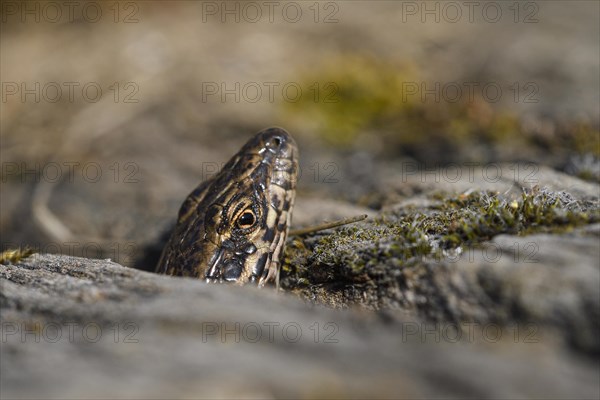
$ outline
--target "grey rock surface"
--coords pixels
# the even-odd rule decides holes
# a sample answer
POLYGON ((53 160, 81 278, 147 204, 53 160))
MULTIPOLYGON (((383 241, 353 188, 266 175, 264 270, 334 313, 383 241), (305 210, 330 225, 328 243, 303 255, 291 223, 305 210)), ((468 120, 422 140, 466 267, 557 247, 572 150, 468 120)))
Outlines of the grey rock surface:
POLYGON ((566 191, 576 199, 582 201, 593 200, 597 202, 600 195, 600 185, 580 179, 558 171, 546 166, 532 163, 491 163, 483 165, 479 163, 454 164, 449 166, 432 169, 418 169, 419 165, 411 162, 405 162, 387 165, 382 168, 379 192, 385 195, 383 211, 405 208, 407 206, 423 206, 427 200, 426 195, 437 192, 448 193, 466 193, 479 190, 499 193, 517 198, 523 193, 523 189, 531 189, 535 187, 542 187, 552 191, 566 191))
MULTIPOLYGON (((284 289, 310 288, 299 299, 290 293, 208 286, 194 280, 167 278, 125 267, 153 270, 182 200, 197 184, 213 175, 255 131, 276 124, 288 129, 299 143, 301 171, 292 229, 361 213, 401 223, 410 213, 435 213, 446 197, 458 197, 482 190, 516 199, 536 186, 557 192, 567 191, 582 212, 599 210, 597 139, 600 71, 599 2, 488 2, 504 11, 500 22, 488 22, 478 1, 475 21, 469 21, 468 2, 319 2, 296 2, 305 12, 300 22, 285 21, 279 3, 274 21, 261 1, 262 18, 256 23, 204 12, 207 6, 225 7, 226 2, 140 2, 104 3, 103 23, 87 21, 78 10, 74 21, 69 21, 66 3, 12 2, 14 7, 52 12, 56 3, 63 12, 59 23, 7 8, 2 20, 2 82, 22 93, 3 93, 1 127, 0 233, 2 250, 29 247, 40 253, 14 265, 0 265, 0 398, 237 398, 241 397, 518 398, 599 398, 600 298, 598 224, 561 229, 485 236, 485 242, 459 243, 460 251, 438 258, 400 259, 418 245, 396 233, 367 237, 374 220, 288 242, 288 253, 297 242, 306 252, 286 267, 310 271, 311 286, 297 279, 284 289), (394 81, 446 86, 472 82, 502 86, 501 101, 475 102, 465 109, 445 100, 410 122, 404 106, 381 118, 376 110, 401 98, 394 81), (323 101, 293 105, 280 90, 288 83, 300 83, 305 99, 312 98, 314 84, 339 84, 338 107, 323 101), (206 83, 222 86, 257 84, 264 89, 260 101, 238 101, 223 92, 206 98, 206 83), (414 4, 450 11, 458 4, 462 12, 461 23, 403 12, 414 4), (91 83, 101 86, 105 95, 91 102, 80 89, 91 83), (331 128, 362 116, 366 122, 341 135, 331 128), (309 240, 334 238, 324 255, 312 251, 309 240), (363 240, 337 242, 348 231, 356 228, 363 240), (64 88, 59 101, 51 100, 53 83, 64 88), (132 9, 137 23, 116 23, 113 17, 127 18, 132 9), (267 82, 278 84, 274 100, 267 97, 267 82), (62 83, 78 83, 73 101, 62 83), (322 21, 329 13, 337 23, 315 23, 317 10, 322 21), (41 87, 41 102, 29 91, 38 83, 41 87), (353 270, 351 261, 363 261, 364 269, 353 270), (349 91, 362 82, 370 90, 349 91), (334 117, 335 125, 324 124, 322 117, 334 117), (359 80, 347 79, 353 68, 359 80), (485 122, 500 116, 500 125, 485 122)), ((424 103, 422 91, 403 105, 424 103)))
MULTIPOLYGON (((334 251, 320 250, 318 245, 312 250, 319 255, 310 255, 304 261, 310 285, 294 282, 284 285, 311 303, 326 304, 335 308, 359 307, 369 310, 400 310, 410 316, 443 324, 467 322, 482 324, 495 324, 507 328, 514 324, 521 324, 535 330, 545 327, 553 329, 573 347, 588 354, 600 355, 600 274, 598 236, 600 224, 594 224, 563 234, 499 235, 480 247, 465 246, 439 257, 426 256, 407 258, 393 248, 398 246, 393 235, 383 235, 377 240, 353 240, 351 235, 339 235, 334 251)), ((365 224, 365 230, 373 229, 375 224, 365 224)))
POLYGON ((308 306, 297 299, 271 290, 207 285, 194 280, 165 277, 123 267, 110 261, 36 254, 14 265, 0 265, 1 288, 0 301, 2 323, 1 398, 273 398, 342 398, 441 398, 597 398, 600 392, 597 378, 600 371, 597 361, 558 346, 549 331, 530 342, 513 333, 491 338, 484 328, 458 340, 445 329, 432 330, 416 320, 352 311, 343 312, 308 306))
MULTIPOLYGON (((509 235, 498 235, 484 249, 470 250, 462 255, 456 262, 437 262, 427 265, 430 280, 422 285, 422 296, 428 300, 417 307, 439 320, 471 320, 509 324, 519 321, 556 327, 575 346, 593 354, 600 354, 600 278, 598 238, 577 232, 572 234, 560 235, 537 234, 524 237, 509 235)), ((600 227, 596 224, 596 233, 600 227)))

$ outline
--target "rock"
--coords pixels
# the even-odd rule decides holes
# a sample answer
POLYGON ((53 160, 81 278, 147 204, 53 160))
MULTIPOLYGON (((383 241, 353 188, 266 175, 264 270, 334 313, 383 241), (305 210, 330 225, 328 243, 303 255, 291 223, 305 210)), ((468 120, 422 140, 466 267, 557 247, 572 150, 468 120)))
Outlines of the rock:
POLYGON ((546 324, 560 330, 572 345, 591 354, 600 354, 600 279, 600 266, 598 262, 598 239, 579 233, 560 235, 539 234, 523 237, 511 235, 498 235, 484 249, 469 249, 455 262, 444 261, 427 264, 428 273, 420 280, 421 286, 417 291, 428 299, 425 303, 417 305, 420 311, 438 320, 493 322, 502 324, 531 323, 535 330, 546 324))
POLYGON ((598 239, 600 229, 597 200, 577 200, 569 193, 540 190, 522 197, 519 201, 505 197, 480 194, 473 197, 459 196, 456 205, 451 198, 438 201, 414 198, 414 203, 380 215, 375 219, 329 233, 323 233, 292 242, 286 252, 282 282, 283 288, 297 294, 308 302, 341 309, 351 307, 404 313, 416 318, 441 324, 471 322, 485 324, 494 323, 506 329, 515 324, 527 325, 532 330, 551 329, 577 350, 589 355, 600 355, 600 273, 598 239))
POLYGON ((436 397, 452 398, 547 397, 598 398, 598 363, 556 347, 552 338, 544 336, 536 342, 526 343, 511 336, 492 340, 479 334, 456 341, 443 334, 433 332, 420 322, 389 315, 366 314, 356 311, 341 312, 317 307, 313 309, 294 298, 269 288, 262 289, 207 285, 195 280, 160 276, 124 267, 110 261, 41 254, 36 254, 13 265, 0 265, 1 288, 0 301, 2 323, 1 394, 3 398, 146 398, 221 397, 395 398, 436 397))
POLYGON ((337 200, 305 196, 298 196, 294 209, 292 229, 298 229, 302 227, 318 225, 326 221, 329 222, 341 219, 354 217, 365 214, 372 217, 377 214, 369 208, 353 205, 349 203, 337 200))
POLYGON ((475 163, 454 164, 434 169, 427 169, 415 162, 403 162, 387 166, 381 170, 383 176, 379 191, 386 196, 384 209, 393 209, 405 205, 407 201, 414 203, 427 194, 439 192, 446 193, 461 193, 477 191, 490 191, 499 193, 509 196, 520 196, 524 189, 531 189, 535 187, 542 187, 552 191, 566 191, 579 200, 598 199, 600 195, 600 186, 554 170, 548 167, 532 163, 491 163, 487 164, 475 163))

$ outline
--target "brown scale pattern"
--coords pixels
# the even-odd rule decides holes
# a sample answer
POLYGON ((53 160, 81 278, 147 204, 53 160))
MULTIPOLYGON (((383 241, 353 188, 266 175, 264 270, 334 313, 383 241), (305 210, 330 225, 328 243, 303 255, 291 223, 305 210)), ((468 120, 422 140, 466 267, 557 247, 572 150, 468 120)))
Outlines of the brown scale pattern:
POLYGON ((169 275, 195 277, 210 282, 231 282, 241 285, 252 282, 262 286, 276 276, 280 266, 280 259, 285 243, 293 209, 298 166, 298 150, 293 138, 282 128, 269 128, 258 133, 246 143, 215 177, 200 184, 185 200, 180 209, 177 223, 158 263, 156 272, 169 275))

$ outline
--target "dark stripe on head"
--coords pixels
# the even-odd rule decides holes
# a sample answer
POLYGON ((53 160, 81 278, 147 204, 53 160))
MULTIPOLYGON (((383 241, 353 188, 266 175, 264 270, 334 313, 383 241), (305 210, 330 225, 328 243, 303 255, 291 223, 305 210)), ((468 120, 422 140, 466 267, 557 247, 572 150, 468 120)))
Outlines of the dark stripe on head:
POLYGON ((254 269, 252 272, 252 276, 253 280, 254 280, 261 277, 263 272, 265 268, 266 263, 269 256, 269 253, 264 253, 259 259, 256 264, 255 263, 254 269))
POLYGON ((271 227, 273 228, 267 228, 262 238, 263 241, 271 243, 270 242, 274 239, 275 235, 275 227, 271 227))

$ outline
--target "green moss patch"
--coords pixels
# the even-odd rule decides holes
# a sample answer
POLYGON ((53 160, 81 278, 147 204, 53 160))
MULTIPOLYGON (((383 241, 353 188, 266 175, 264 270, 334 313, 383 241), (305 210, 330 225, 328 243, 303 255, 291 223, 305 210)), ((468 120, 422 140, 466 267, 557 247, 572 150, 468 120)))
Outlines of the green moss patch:
POLYGON ((14 264, 28 257, 35 252, 31 249, 25 248, 23 249, 10 249, 3 251, 0 255, 0 264, 14 264))
MULTIPOLYGON (((562 121, 541 120, 536 123, 523 124, 517 113, 484 97, 483 82, 477 87, 481 90, 470 89, 461 82, 430 82, 420 74, 417 66, 383 61, 365 55, 347 54, 326 60, 300 73, 299 84, 310 89, 298 102, 286 102, 282 104, 282 118, 287 121, 296 121, 304 130, 308 126, 314 134, 314 139, 337 150, 361 148, 367 143, 376 147, 383 156, 394 157, 408 155, 423 163, 434 160, 438 163, 464 161, 484 162, 506 160, 506 158, 527 159, 561 168, 573 154, 590 154, 597 158, 600 154, 600 133, 597 125, 584 120, 562 121), (462 95, 452 95, 451 87, 458 87, 462 95)), ((514 92, 514 88, 507 86, 502 89, 506 96, 514 92)))

